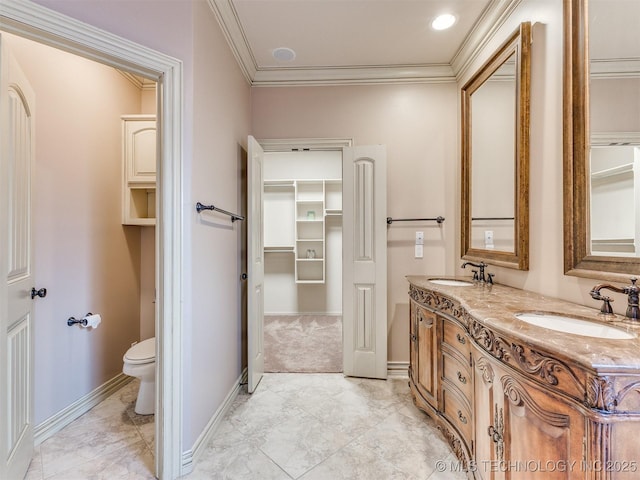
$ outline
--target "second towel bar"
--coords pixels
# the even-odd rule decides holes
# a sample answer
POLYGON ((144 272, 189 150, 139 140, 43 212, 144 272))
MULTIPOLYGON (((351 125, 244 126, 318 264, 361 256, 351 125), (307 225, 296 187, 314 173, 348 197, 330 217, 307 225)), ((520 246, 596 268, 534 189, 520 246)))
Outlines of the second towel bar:
POLYGON ((222 213, 231 217, 231 221, 234 222, 237 220, 244 220, 245 218, 244 216, 232 213, 214 206, 215 205, 205 205, 197 201, 196 208, 197 213, 201 213, 201 211, 205 210, 209 210, 216 211, 222 213))

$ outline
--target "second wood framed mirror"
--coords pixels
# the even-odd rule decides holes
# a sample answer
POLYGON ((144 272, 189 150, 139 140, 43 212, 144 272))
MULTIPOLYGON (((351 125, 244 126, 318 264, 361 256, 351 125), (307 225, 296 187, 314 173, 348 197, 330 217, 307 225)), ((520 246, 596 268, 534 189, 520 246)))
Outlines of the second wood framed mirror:
POLYGON ((481 260, 487 263, 522 270, 528 270, 529 230, 529 124, 531 24, 525 21, 462 88, 462 169, 461 254, 464 259, 481 260))

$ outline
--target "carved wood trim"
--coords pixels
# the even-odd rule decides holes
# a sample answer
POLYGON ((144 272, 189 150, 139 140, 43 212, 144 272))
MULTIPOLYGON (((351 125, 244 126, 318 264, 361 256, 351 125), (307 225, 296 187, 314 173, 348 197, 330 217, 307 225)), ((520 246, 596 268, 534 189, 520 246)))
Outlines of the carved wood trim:
POLYGON ((450 315, 461 322, 464 326, 468 326, 471 317, 467 311, 455 301, 445 296, 437 294, 433 292, 423 290, 411 284, 409 293, 411 298, 418 303, 450 315))
POLYGON ((494 379, 495 374, 492 367, 488 361, 485 357, 482 356, 476 360, 476 368, 481 372, 483 380, 485 384, 492 384, 494 379))
POLYGON ((472 320, 469 331, 474 340, 495 358, 506 363, 513 363, 525 373, 539 378, 549 385, 559 386, 558 372, 566 372, 583 393, 584 387, 572 369, 565 363, 536 351, 497 336, 494 332, 476 320, 472 320))
MULTIPOLYGON (((636 381, 626 386, 619 391, 615 399, 615 405, 616 407, 622 404, 623 400, 630 392, 634 391, 640 394, 640 381, 636 381)), ((613 393, 613 388, 611 390, 613 393)))
POLYGON ((442 424, 438 424, 437 427, 442 433, 445 438, 449 444, 459 462, 461 463, 464 471, 468 471, 468 461, 466 453, 463 444, 457 435, 450 430, 446 425, 442 424))
MULTIPOLYGON (((590 376, 587 380, 587 386, 585 394, 585 404, 587 407, 609 412, 614 410, 620 396, 616 397, 613 385, 608 377, 594 377, 590 376)), ((624 392, 626 393, 624 388, 620 393, 624 392)), ((626 388, 633 386, 631 385, 626 388)))
POLYGON ((506 375, 501 378, 501 381, 505 396, 513 406, 521 406, 526 405, 531 412, 533 413, 545 424, 560 428, 566 428, 570 426, 570 418, 566 415, 547 411, 540 407, 530 396, 518 381, 509 375, 506 375))

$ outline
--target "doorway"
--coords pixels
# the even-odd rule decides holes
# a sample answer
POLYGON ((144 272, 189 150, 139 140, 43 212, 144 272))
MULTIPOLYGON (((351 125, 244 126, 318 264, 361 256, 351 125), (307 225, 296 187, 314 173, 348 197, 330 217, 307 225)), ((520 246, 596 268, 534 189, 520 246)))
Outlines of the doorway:
POLYGON ((265 372, 336 373, 343 371, 342 318, 342 149, 316 150, 309 147, 299 147, 284 151, 272 151, 264 153, 264 184, 263 201, 264 223, 264 357, 265 372))
MULTIPOLYGON (((163 358, 157 367, 156 432, 156 475, 162 479, 173 479, 184 473, 182 462, 181 414, 182 374, 181 354, 182 342, 182 312, 180 307, 182 286, 181 242, 182 150, 182 91, 181 87, 182 67, 180 62, 172 58, 59 14, 52 16, 50 10, 30 2, 3 2, 0 6, 0 18, 4 31, 51 46, 67 50, 99 62, 158 82, 159 90, 157 101, 158 120, 162 125, 158 143, 161 147, 158 153, 158 204, 162 205, 157 222, 158 233, 156 258, 158 267, 155 281, 157 288, 157 321, 156 330, 157 354, 163 358), (164 335, 164 331, 171 331, 171 336, 164 335)), ((8 366, 3 362, 0 366, 4 369, 8 366)))
MULTIPOLYGON (((342 258, 343 344, 343 369, 344 375, 387 379, 387 315, 386 284, 387 280, 386 249, 386 147, 382 145, 342 147, 342 258)), ((248 139, 247 184, 248 209, 247 216, 247 259, 248 271, 247 306, 248 392, 254 392, 264 373, 264 225, 263 221, 264 165, 265 150, 274 151, 266 141, 261 144, 250 135, 248 139)), ((311 275, 316 280, 318 272, 313 268, 311 275)), ((328 139, 324 145, 332 144, 328 139)))

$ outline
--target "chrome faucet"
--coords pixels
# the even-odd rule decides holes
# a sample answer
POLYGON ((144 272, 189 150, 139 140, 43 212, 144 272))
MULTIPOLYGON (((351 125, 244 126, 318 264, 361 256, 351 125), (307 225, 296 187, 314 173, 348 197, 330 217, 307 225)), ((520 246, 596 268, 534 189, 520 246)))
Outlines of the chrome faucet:
POLYGON ((636 285, 637 278, 633 277, 631 279, 631 285, 621 288, 606 284, 598 284, 589 292, 593 299, 598 300, 602 300, 603 304, 601 308, 601 312, 607 314, 613 314, 613 310, 610 304, 613 300, 609 297, 600 295, 600 290, 605 289, 628 295, 628 306, 626 312, 626 317, 635 321, 640 321, 639 295, 640 291, 640 287, 636 285))
POLYGON ((460 266, 464 269, 468 264, 479 269, 480 270, 472 270, 473 274, 473 280, 483 283, 493 284, 493 274, 489 274, 485 277, 485 269, 488 265, 483 262, 478 263, 466 262, 460 266))

